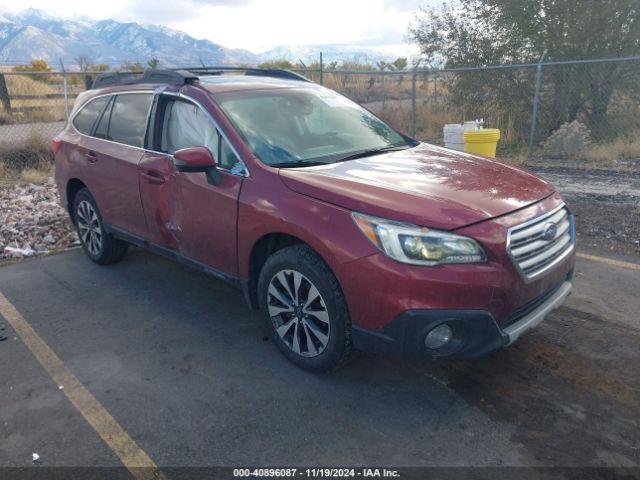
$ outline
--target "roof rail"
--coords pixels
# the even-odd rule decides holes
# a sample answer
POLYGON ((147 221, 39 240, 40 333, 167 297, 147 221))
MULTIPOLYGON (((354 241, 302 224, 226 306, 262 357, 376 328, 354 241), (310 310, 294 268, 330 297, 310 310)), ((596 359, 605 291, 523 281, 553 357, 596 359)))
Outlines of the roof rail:
POLYGON ((187 68, 183 69, 192 73, 202 75, 222 75, 226 73, 233 72, 244 73, 245 75, 271 77, 309 82, 310 80, 303 76, 290 70, 282 69, 267 69, 248 67, 201 67, 187 68))
POLYGON ((147 69, 143 72, 112 72, 99 74, 95 79, 91 88, 94 89, 112 86, 151 83, 174 84, 183 85, 197 80, 198 76, 188 71, 182 70, 171 70, 147 69))
POLYGON ((198 75, 220 75, 231 72, 239 72, 247 75, 279 78, 293 80, 309 82, 307 78, 299 74, 289 70, 279 69, 265 69, 246 67, 196 67, 192 68, 170 70, 166 69, 147 69, 143 72, 112 72, 99 74, 95 79, 91 88, 95 89, 121 85, 144 84, 149 83, 172 84, 182 85, 191 83, 199 78, 198 75))

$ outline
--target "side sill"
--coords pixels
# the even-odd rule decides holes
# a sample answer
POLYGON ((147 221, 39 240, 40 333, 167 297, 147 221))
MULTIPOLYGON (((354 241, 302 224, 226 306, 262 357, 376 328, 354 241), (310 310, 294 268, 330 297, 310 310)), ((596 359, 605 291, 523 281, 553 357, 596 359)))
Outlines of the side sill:
POLYGON ((238 288, 242 286, 239 278, 225 273, 185 256, 177 251, 156 244, 136 235, 132 234, 112 225, 105 223, 104 226, 107 232, 117 238, 152 252, 159 255, 179 262, 187 266, 223 280, 228 283, 238 288))

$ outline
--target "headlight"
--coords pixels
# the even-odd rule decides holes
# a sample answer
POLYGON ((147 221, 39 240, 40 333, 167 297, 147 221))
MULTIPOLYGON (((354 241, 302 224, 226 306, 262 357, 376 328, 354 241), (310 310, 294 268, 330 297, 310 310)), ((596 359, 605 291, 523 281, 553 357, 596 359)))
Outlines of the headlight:
POLYGON ((412 225, 379 218, 353 212, 352 216, 356 224, 368 239, 389 257, 403 263, 431 266, 440 264, 473 263, 486 261, 485 253, 478 243, 471 238, 412 225))

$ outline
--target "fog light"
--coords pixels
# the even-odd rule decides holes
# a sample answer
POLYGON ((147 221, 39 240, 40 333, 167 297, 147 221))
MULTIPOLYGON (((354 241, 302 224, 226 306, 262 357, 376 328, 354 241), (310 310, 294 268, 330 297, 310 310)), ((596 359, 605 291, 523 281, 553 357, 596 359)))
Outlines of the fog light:
POLYGON ((433 329, 426 335, 425 340, 425 346, 430 349, 435 349, 440 348, 446 344, 451 340, 453 332, 450 326, 446 324, 441 324, 433 329))

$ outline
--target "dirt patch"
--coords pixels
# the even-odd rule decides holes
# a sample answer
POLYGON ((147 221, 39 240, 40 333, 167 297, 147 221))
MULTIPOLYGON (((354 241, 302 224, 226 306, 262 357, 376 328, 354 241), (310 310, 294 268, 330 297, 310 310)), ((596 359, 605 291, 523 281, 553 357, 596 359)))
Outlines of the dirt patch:
POLYGON ((640 437, 638 433, 638 413, 640 393, 640 357, 637 350, 638 332, 611 323, 600 317, 563 307, 549 317, 542 325, 511 347, 488 357, 471 361, 444 363, 438 365, 438 375, 470 403, 481 409, 497 421, 508 421, 518 426, 516 440, 526 447, 521 454, 528 465, 584 466, 587 458, 591 467, 611 464, 628 467, 637 465, 640 437))
POLYGON ((625 202, 617 203, 597 197, 572 196, 566 195, 567 201, 576 218, 576 229, 578 246, 593 250, 610 252, 623 255, 635 255, 640 256, 640 207, 637 203, 625 202))
POLYGON ((563 195, 576 218, 576 230, 578 246, 593 250, 603 251, 626 255, 640 255, 640 173, 633 172, 597 171, 586 172, 581 169, 555 168, 537 168, 532 170, 548 179, 563 195))
MULTIPOLYGON (((593 158, 563 159, 549 159, 544 157, 532 158, 529 159, 523 158, 523 162, 528 167, 532 169, 545 168, 553 169, 558 168, 583 171, 584 172, 623 172, 636 172, 640 171, 640 158, 632 157, 634 158, 606 158, 602 158, 594 159, 593 158)), ((522 155, 526 156, 526 152, 522 152, 522 155)))

